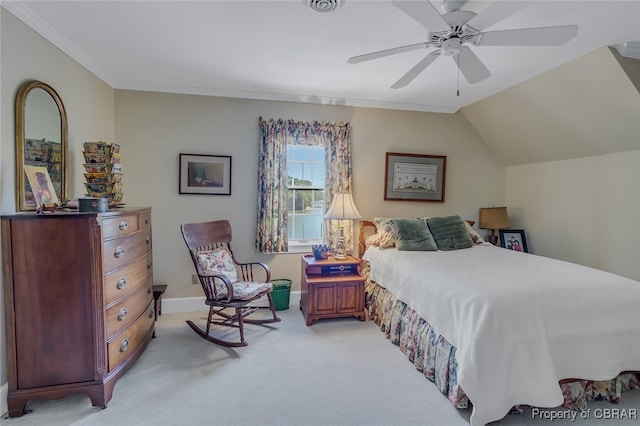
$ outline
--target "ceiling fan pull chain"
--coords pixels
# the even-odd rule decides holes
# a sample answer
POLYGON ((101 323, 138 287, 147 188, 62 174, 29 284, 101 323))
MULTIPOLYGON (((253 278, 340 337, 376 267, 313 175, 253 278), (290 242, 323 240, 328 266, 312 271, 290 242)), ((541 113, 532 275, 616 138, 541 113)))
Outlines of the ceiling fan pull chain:
POLYGON ((457 63, 457 94, 458 98, 460 94, 459 88, 459 84, 460 78, 459 80, 460 74, 460 54, 456 55, 457 63))

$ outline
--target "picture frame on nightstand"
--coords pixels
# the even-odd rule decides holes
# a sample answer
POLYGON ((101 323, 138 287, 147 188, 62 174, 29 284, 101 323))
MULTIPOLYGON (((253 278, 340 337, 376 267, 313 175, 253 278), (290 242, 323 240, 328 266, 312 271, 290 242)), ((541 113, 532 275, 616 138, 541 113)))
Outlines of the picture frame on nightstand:
POLYGON ((499 232, 500 243, 501 247, 510 250, 523 252, 528 253, 528 248, 524 229, 500 229, 499 232))

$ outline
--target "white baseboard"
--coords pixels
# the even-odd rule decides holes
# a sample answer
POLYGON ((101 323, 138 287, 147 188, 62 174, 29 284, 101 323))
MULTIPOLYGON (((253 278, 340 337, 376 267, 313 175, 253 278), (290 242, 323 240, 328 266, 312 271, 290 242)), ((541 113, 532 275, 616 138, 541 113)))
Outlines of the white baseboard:
POLYGON ((7 400, 8 394, 8 383, 4 383, 0 388, 0 418, 4 417, 8 412, 7 400))
MULTIPOLYGON (((177 313, 192 312, 208 310, 207 305, 206 307, 204 297, 173 298, 169 298, 165 299, 163 296, 162 301, 162 313, 177 313)), ((290 303, 298 303, 300 296, 300 291, 292 291, 290 294, 290 303)))

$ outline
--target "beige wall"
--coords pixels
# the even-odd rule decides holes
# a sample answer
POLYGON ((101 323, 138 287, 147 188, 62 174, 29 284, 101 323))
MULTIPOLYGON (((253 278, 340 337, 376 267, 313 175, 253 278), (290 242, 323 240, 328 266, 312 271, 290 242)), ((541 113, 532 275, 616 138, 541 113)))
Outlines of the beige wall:
MULTIPOLYGON (((180 223, 217 218, 230 218, 234 229, 234 247, 240 257, 261 259, 272 267, 274 277, 288 277, 299 285, 300 265, 299 254, 273 255, 255 255, 254 247, 257 194, 258 117, 350 121, 353 126, 352 139, 355 201, 364 217, 378 215, 417 216, 457 213, 468 219, 476 219, 478 206, 504 202, 504 169, 462 115, 431 114, 304 104, 113 90, 19 21, 1 7, 2 66, 0 172, 0 211, 7 214, 15 212, 14 121, 14 102, 16 91, 22 82, 31 79, 42 80, 56 89, 65 104, 69 120, 70 166, 70 197, 83 196, 82 142, 100 140, 122 144, 124 200, 129 206, 153 206, 154 278, 169 284, 165 298, 201 296, 200 287, 190 284, 192 269, 179 233, 180 223), (446 203, 384 202, 383 197, 384 155, 386 151, 447 155, 446 203), (178 195, 178 153, 194 153, 232 155, 232 196, 178 195)), ((4 312, 0 326, 0 411, 4 411, 7 375, 5 369, 4 312)))
MULTIPOLYGON (((49 84, 59 93, 68 114, 69 135, 70 173, 69 188, 70 196, 82 195, 84 190, 84 181, 81 151, 82 141, 102 139, 111 142, 114 138, 114 97, 113 90, 96 77, 31 30, 4 9, 0 7, 1 77, 0 115, 2 124, 0 132, 0 213, 15 213, 15 96, 20 85, 25 81, 35 79, 49 84)), ((5 412, 7 380, 4 323, 4 312, 0 313, 0 399, 0 415, 5 412)), ((64 250, 64 246, 60 245, 56 250, 64 250)), ((4 305, 0 300, 0 312, 4 305)), ((39 285, 46 285, 46 283, 33 283, 39 285)))
POLYGON ((640 222, 636 219, 640 208, 640 150, 627 152, 577 159, 507 167, 506 176, 506 199, 513 226, 525 228, 530 250, 537 254, 578 263, 619 274, 640 281, 636 241, 640 240, 640 222))
POLYGON ((453 214, 476 220, 479 206, 504 203, 504 169, 462 115, 423 113, 212 97, 116 90, 116 141, 122 145, 125 203, 153 206, 154 281, 169 283, 166 298, 201 296, 200 286, 191 284, 193 268, 179 231, 180 223, 228 218, 234 231, 234 250, 240 259, 257 259, 271 265, 273 278, 293 279, 294 291, 300 280, 300 254, 257 255, 254 248, 257 210, 257 174, 259 133, 258 117, 309 120, 348 121, 352 123, 352 145, 354 198, 360 212, 365 218, 382 215, 406 217, 453 214), (446 203, 432 203, 383 201, 385 155, 387 151, 447 155, 446 203), (178 193, 178 161, 180 152, 232 156, 232 196, 189 195, 178 193))

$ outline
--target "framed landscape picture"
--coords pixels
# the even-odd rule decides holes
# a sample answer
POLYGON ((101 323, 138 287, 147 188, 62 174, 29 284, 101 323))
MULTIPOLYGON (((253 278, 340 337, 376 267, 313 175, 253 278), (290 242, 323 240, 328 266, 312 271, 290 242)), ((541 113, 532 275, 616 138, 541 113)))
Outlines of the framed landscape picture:
POLYGON ((180 154, 179 167, 179 194, 231 195, 231 156, 206 155, 194 154, 180 154))
POLYGON ((499 232, 500 243, 503 248, 510 250, 523 252, 528 254, 528 249, 524 230, 518 229, 500 229, 499 232))
POLYGON ((412 154, 387 152, 386 155, 384 200, 419 201, 444 202, 446 169, 446 156, 412 154))

